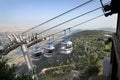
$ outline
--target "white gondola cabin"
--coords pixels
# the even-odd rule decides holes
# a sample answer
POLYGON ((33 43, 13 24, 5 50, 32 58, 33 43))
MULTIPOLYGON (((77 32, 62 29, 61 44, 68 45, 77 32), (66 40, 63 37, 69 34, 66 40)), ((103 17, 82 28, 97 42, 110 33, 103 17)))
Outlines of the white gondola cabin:
POLYGON ((39 46, 35 46, 33 49, 32 53, 32 57, 35 58, 40 58, 43 52, 42 51, 39 46))
POLYGON ((61 43, 60 53, 62 54, 70 54, 72 51, 73 50, 72 43, 71 41, 66 40, 62 42, 61 43))
POLYGON ((47 44, 44 48, 44 57, 48 58, 53 57, 55 48, 53 45, 54 39, 54 35, 50 36, 49 35, 49 39, 47 44))
POLYGON ((53 56, 55 48, 52 44, 48 43, 50 44, 47 44, 44 48, 44 57, 48 58, 53 56))

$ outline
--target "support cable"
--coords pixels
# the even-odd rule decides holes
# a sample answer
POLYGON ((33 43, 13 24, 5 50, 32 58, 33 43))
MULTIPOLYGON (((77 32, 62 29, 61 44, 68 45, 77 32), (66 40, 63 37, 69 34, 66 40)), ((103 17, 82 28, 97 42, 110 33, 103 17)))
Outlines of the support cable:
POLYGON ((92 1, 94 0, 90 0, 78 6, 67 11, 61 14, 50 19, 44 22, 33 27, 27 30, 22 33, 23 34, 31 30, 36 28, 49 22, 57 18, 66 14, 70 12, 83 6, 91 2, 92 1))
MULTIPOLYGON (((85 21, 75 25, 71 27, 65 29, 61 31, 54 33, 54 35, 58 34, 66 30, 77 27, 81 25, 91 21, 103 16, 105 15, 103 14, 100 15, 95 17, 85 21)), ((51 35, 47 35, 49 36, 53 35, 52 33, 51 35)))
POLYGON ((103 14, 101 15, 100 15, 90 19, 78 24, 71 27, 65 29, 61 31, 57 32, 53 34, 48 35, 42 38, 32 42, 33 43, 28 44, 28 48, 29 47, 39 42, 44 41, 42 40, 53 35, 59 34, 60 33, 66 30, 79 26, 86 23, 96 19, 105 15, 103 14))
POLYGON ((52 27, 43 31, 39 33, 38 34, 38 35, 50 30, 64 24, 71 21, 83 16, 93 12, 102 8, 100 7, 97 8, 92 10, 80 15, 66 21, 52 27))

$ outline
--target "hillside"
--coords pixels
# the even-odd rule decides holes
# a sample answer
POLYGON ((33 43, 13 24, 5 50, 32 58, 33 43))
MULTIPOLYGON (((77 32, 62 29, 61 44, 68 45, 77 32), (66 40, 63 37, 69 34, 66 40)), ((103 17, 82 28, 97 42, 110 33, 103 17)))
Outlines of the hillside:
MULTIPOLYGON (((60 45, 59 42, 56 46, 56 48, 54 57, 48 59, 42 56, 42 59, 35 61, 33 61, 34 65, 38 66, 37 67, 36 70, 39 76, 40 80, 69 80, 67 79, 71 78, 71 71, 74 70, 78 72, 79 74, 77 78, 81 80, 85 80, 91 77, 92 76, 96 76, 100 74, 101 76, 103 66, 103 62, 104 56, 110 56, 110 45, 112 44, 106 45, 105 46, 103 39, 107 38, 106 34, 111 34, 111 32, 102 31, 96 30, 88 30, 86 31, 78 32, 72 35, 70 38, 73 43, 73 50, 71 54, 65 55, 59 53, 59 49, 60 45)), ((27 68, 25 63, 21 64, 23 65, 18 66, 18 70, 23 68, 23 70, 20 70, 24 72, 26 69, 27 68)), ((101 80, 103 80, 102 77, 101 80)), ((104 80, 106 80, 105 78, 104 80)))
MULTIPOLYGON (((65 80, 63 78, 64 75, 64 78, 69 79, 71 70, 76 70, 80 72, 79 78, 82 80, 85 80, 92 76, 99 75, 97 74, 102 73, 103 64, 103 60, 104 56, 110 56, 110 44, 105 46, 104 41, 103 43, 103 39, 107 38, 107 37, 103 35, 107 34, 111 34, 111 32, 101 31, 97 30, 99 31, 94 30, 90 31, 92 30, 86 30, 88 31, 84 31, 76 33, 73 35, 72 35, 71 39, 73 43, 73 48, 74 48, 72 53, 68 55, 61 55, 60 53, 56 53, 58 54, 56 55, 54 60, 58 60, 60 61, 55 63, 52 65, 57 64, 56 67, 52 67, 51 69, 47 70, 46 69, 46 74, 45 74, 41 76, 46 76, 48 77, 44 80, 57 80, 61 79, 65 80), (69 67, 64 67, 67 66, 69 67), (53 79, 50 79, 51 78, 53 79)), ((59 47, 59 45, 56 46, 59 47)), ((103 80, 103 78, 100 79, 103 80)))

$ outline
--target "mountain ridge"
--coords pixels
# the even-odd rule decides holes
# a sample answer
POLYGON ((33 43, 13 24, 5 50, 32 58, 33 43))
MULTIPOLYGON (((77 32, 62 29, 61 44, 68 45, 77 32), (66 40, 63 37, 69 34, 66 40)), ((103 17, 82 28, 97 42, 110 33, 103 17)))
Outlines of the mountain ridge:
POLYGON ((2 26, 4 27, 0 27, 0 32, 22 32, 28 29, 27 27, 6 27, 2 26))

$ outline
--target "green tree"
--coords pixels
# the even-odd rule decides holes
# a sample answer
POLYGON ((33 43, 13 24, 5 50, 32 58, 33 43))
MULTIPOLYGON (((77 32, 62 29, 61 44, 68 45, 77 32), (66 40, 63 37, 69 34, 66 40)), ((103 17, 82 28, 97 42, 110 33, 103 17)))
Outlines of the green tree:
POLYGON ((3 80, 14 80, 14 75, 15 77, 14 71, 15 73, 15 66, 14 65, 10 67, 11 66, 7 65, 7 59, 5 59, 2 57, 0 57, 0 79, 3 80))
POLYGON ((15 65, 9 66, 7 63, 8 60, 3 57, 0 57, 0 80, 33 80, 31 76, 24 73, 22 75, 16 76, 15 71, 16 66, 15 65))

